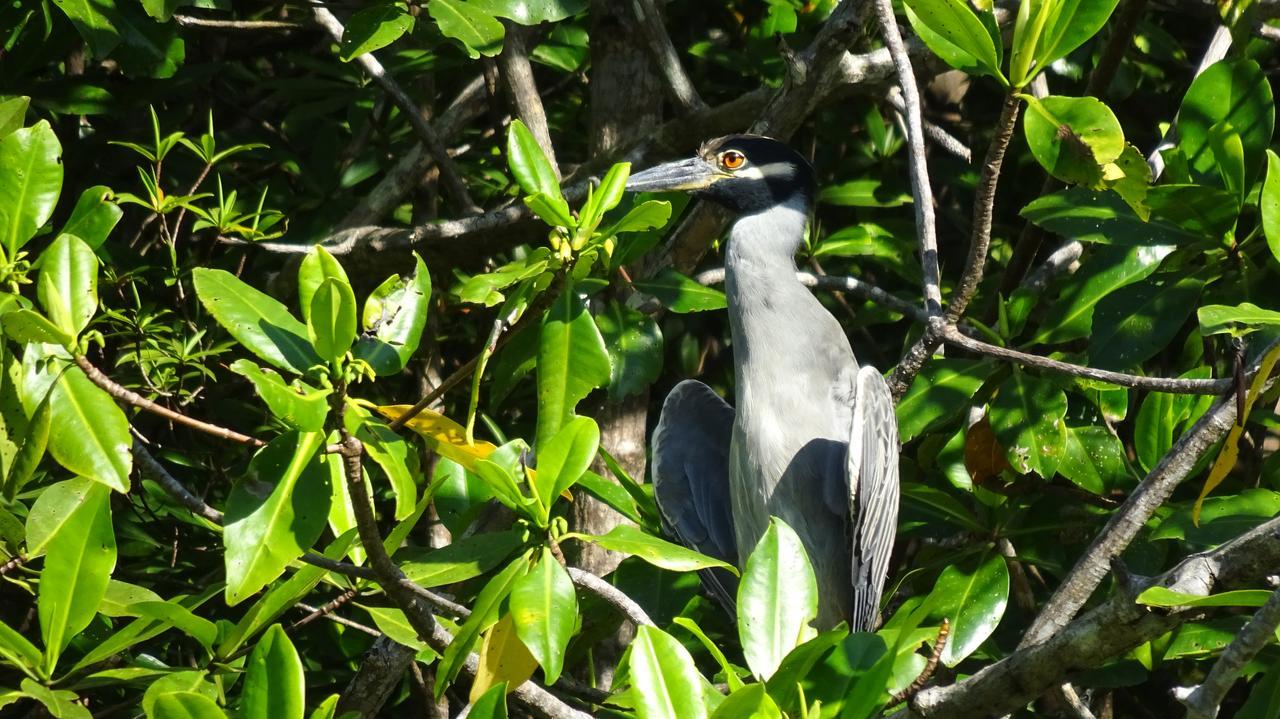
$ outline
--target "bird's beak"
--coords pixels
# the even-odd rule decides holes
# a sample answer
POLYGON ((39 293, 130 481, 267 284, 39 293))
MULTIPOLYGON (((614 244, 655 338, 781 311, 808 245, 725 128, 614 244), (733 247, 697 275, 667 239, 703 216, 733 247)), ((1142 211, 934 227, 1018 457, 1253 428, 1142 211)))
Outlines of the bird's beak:
POLYGON ((627 190, 635 192, 691 191, 705 189, 724 176, 702 158, 694 157, 657 166, 641 172, 631 175, 626 185, 627 190))

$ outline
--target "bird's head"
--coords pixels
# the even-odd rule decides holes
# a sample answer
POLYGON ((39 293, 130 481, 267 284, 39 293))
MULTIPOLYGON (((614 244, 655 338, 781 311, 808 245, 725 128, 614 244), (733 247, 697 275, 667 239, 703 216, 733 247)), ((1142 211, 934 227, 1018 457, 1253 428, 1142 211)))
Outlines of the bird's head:
POLYGON ((815 184, 813 169, 805 158, 780 141, 758 135, 730 135, 705 142, 693 158, 667 163, 632 175, 627 184, 627 190, 652 192, 671 191, 686 191, 715 202, 741 215, 754 214, 782 204, 792 204, 807 208, 814 198, 815 184))

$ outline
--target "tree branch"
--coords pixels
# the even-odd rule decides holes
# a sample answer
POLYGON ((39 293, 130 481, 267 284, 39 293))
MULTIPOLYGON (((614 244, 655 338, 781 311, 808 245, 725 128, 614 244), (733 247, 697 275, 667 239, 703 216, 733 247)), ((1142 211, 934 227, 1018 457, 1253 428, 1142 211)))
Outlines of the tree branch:
POLYGON ((311 27, 304 23, 289 21, 267 20, 228 20, 207 18, 182 14, 175 14, 171 17, 177 24, 183 27, 188 27, 223 30, 244 31, 292 31, 311 27))
POLYGON ((884 40, 893 60, 902 94, 907 130, 907 141, 910 177, 923 278, 924 311, 931 316, 941 315, 941 303, 940 275, 933 196, 929 179, 924 143, 920 96, 912 66, 896 21, 891 0, 873 0, 884 40))
MULTIPOLYGON (((1236 420, 1237 405, 1233 394, 1221 398, 1181 437, 1129 496, 1121 507, 1112 513, 1106 525, 1081 556, 1024 634, 1020 647, 1025 648, 1050 640, 1064 627, 1086 602, 1106 575, 1112 558, 1119 556, 1158 509, 1189 474, 1203 454, 1229 430, 1236 420)), ((1280 342, 1275 339, 1250 367, 1250 376, 1258 371, 1261 358, 1280 342)))
POLYGON ((82 355, 77 355, 73 358, 76 364, 94 384, 117 400, 166 418, 172 421, 220 438, 256 447, 265 446, 265 442, 224 427, 198 420, 160 405, 116 383, 99 370, 82 355))
POLYGON ((567 566, 567 571, 574 585, 594 595, 608 603, 618 610, 629 620, 637 626, 655 626, 653 622, 642 608, 625 594, 612 585, 588 571, 571 566, 567 566))
POLYGON ((675 105, 685 114, 706 109, 706 105, 699 95, 683 67, 678 54, 663 24, 660 12, 653 0, 632 0, 631 4, 641 33, 657 68, 665 80, 669 96, 675 105))
POLYGON ((511 21, 504 21, 506 32, 502 50, 497 59, 501 72, 501 76, 518 116, 530 130, 556 173, 557 179, 561 176, 553 145, 545 112, 533 74, 526 45, 527 30, 511 21))
MULTIPOLYGON (((956 157, 967 164, 972 163, 972 151, 960 140, 941 127, 922 117, 923 132, 925 136, 941 149, 956 157)), ((895 87, 890 89, 886 99, 896 112, 905 117, 906 113, 906 106, 905 101, 899 88, 895 87)))
POLYGON ((1044 642, 1024 647, 953 686, 926 688, 911 701, 911 715, 926 718, 996 716, 1015 711, 1074 672, 1095 668, 1111 658, 1165 633, 1184 622, 1200 616, 1204 610, 1154 611, 1134 601, 1140 590, 1153 585, 1199 596, 1230 588, 1258 584, 1280 564, 1280 517, 1210 551, 1190 556, 1169 571, 1153 579, 1135 578, 1106 602, 1072 622, 1044 642))
MULTIPOLYGON (((408 119, 415 132, 436 161, 444 186, 464 214, 477 214, 481 210, 471 198, 458 169, 449 156, 442 141, 417 106, 396 80, 387 73, 382 65, 372 53, 366 53, 354 59, 388 94, 408 119)), ((330 10, 317 0, 311 7, 315 19, 337 43, 341 44, 344 33, 343 26, 330 10)))
MULTIPOLYGON (((806 272, 796 272, 796 278, 806 286, 847 292, 858 297, 881 305, 920 322, 925 322, 929 319, 923 308, 896 296, 876 286, 851 276, 819 275, 806 272)), ((715 268, 701 272, 693 278, 702 285, 722 284, 725 274, 724 268, 715 268)))
POLYGON ((944 331, 943 337, 945 342, 973 352, 1019 363, 1023 365, 1130 388, 1180 394, 1220 395, 1231 390, 1234 386, 1233 378, 1209 379, 1191 379, 1139 376, 1082 366, 989 344, 965 335, 957 327, 948 326, 944 331))
POLYGON ((1201 685, 1190 689, 1174 690, 1178 700, 1188 707, 1188 719, 1215 719, 1227 692, 1240 676, 1248 662, 1252 660, 1262 648, 1273 640, 1275 631, 1280 624, 1280 590, 1275 590, 1265 604, 1239 632, 1214 665, 1201 685))

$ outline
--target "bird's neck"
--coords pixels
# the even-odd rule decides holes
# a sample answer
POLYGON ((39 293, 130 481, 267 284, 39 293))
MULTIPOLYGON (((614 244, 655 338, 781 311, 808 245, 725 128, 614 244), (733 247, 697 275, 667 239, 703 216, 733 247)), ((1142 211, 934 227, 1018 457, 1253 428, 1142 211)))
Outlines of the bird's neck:
POLYGON ((776 206, 765 212, 739 218, 732 228, 726 256, 726 289, 734 349, 736 374, 740 392, 767 391, 770 384, 815 364, 830 365, 832 352, 851 355, 841 329, 824 307, 797 278, 794 255, 802 241, 808 214, 803 203, 776 206), (842 346, 833 349, 822 345, 833 339, 842 346))

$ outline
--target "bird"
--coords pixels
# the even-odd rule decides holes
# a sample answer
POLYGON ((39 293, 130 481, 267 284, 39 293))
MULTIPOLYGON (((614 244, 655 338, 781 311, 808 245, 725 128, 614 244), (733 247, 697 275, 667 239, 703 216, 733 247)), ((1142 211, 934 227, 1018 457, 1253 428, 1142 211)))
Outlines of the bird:
MULTIPOLYGON (((733 217, 725 257, 725 289, 732 342, 736 408, 699 380, 681 380, 666 397, 651 442, 652 485, 665 529, 688 547, 741 568, 775 516, 798 534, 816 575, 819 597, 817 628, 828 629, 844 621, 854 631, 874 630, 895 536, 899 496, 899 442, 893 399, 883 376, 873 367, 859 365, 842 326, 798 278, 794 256, 802 244, 816 193, 815 173, 808 160, 784 143, 764 136, 735 134, 704 142, 694 157, 663 164, 631 175, 626 189, 637 192, 683 191, 725 207, 733 217)), ((732 608, 733 577, 724 572, 708 579, 714 594, 732 608)))

